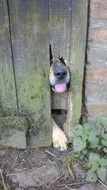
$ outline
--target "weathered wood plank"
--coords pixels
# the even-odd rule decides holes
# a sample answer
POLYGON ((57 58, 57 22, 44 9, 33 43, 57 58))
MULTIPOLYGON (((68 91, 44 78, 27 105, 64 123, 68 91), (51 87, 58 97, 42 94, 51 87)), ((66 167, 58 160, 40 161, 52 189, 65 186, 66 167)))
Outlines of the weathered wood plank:
POLYGON ((54 94, 52 91, 51 99, 52 107, 53 111, 54 109, 58 110, 57 109, 67 110, 68 104, 67 105, 67 100, 68 96, 67 93, 61 94, 54 94))
POLYGON ((50 37, 50 41, 52 49, 52 52, 54 56, 56 56, 60 55, 67 59, 68 62, 69 60, 69 48, 71 44, 70 43, 70 38, 71 20, 71 0, 53 0, 49 0, 49 15, 50 37))
MULTIPOLYGON (((71 0, 53 0, 49 0, 49 16, 50 36, 50 40, 53 56, 55 56, 55 57, 59 55, 63 56, 66 60, 68 64, 69 62, 69 57, 71 42, 70 42, 71 24, 71 0)), ((67 109, 67 97, 66 93, 62 95, 58 95, 54 94, 52 96, 52 109, 67 109), (62 103, 65 102, 65 104, 62 103)))
POLYGON ((17 111, 16 96, 14 79, 13 68, 11 54, 10 36, 9 29, 9 19, 8 14, 7 1, 5 0, 1 0, 0 3, 0 115, 7 115, 11 113, 13 114, 17 111))
POLYGON ((25 117, 13 116, 9 116, 7 117, 0 117, 0 147, 12 147, 16 148, 25 149, 26 147, 26 134, 28 126, 28 122, 26 118, 25 117))
MULTIPOLYGON (((84 70, 85 54, 86 40, 87 22, 87 16, 88 0, 74 0, 76 1, 72 1, 72 21, 71 40, 72 46, 70 50, 70 54, 71 60, 70 62, 72 71, 72 75, 71 84, 72 84, 71 91, 69 94, 69 105, 68 119, 68 123, 67 121, 68 126, 72 126, 76 124, 79 120, 81 115, 82 101, 82 90, 83 78, 84 70), (72 103, 74 105, 71 105, 71 101, 72 103)), ((69 134, 70 136, 70 131, 69 134)))
POLYGON ((26 115, 29 121, 31 126, 29 130, 28 139, 28 144, 33 147, 50 145, 51 141, 51 129, 50 125, 51 121, 50 106, 50 95, 48 78, 49 62, 49 58, 48 25, 48 0, 42 1, 44 0, 31 0, 33 1, 25 0, 27 1, 19 0, 10 0, 9 5, 11 24, 12 42, 14 59, 15 75, 16 76, 17 92, 18 99, 19 111, 22 115, 26 115))

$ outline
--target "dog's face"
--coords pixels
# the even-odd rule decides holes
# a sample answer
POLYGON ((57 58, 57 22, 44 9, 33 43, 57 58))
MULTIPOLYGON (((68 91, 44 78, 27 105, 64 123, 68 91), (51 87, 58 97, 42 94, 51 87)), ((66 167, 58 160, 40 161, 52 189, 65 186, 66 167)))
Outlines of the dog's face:
POLYGON ((53 91, 57 93, 65 93, 63 92, 67 91, 69 85, 70 79, 70 74, 69 70, 64 61, 64 59, 59 57, 60 58, 55 59, 54 61, 54 58, 51 62, 49 77, 50 84, 52 88, 53 91))

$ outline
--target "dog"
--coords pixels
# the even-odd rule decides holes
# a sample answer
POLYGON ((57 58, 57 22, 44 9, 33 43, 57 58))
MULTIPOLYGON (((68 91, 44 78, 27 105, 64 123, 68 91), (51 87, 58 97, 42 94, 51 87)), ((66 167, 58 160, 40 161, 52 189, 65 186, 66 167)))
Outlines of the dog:
MULTIPOLYGON (((51 88, 51 90, 55 93, 62 93, 66 92, 69 88, 70 82, 70 71, 63 58, 63 57, 60 57, 60 56, 55 59, 52 58, 51 62, 50 60, 50 65, 49 80, 51 88)), ((55 123, 54 119, 52 119, 52 139, 53 147, 57 148, 62 151, 66 150, 67 148, 67 139, 66 135, 65 135, 63 130, 55 123)))

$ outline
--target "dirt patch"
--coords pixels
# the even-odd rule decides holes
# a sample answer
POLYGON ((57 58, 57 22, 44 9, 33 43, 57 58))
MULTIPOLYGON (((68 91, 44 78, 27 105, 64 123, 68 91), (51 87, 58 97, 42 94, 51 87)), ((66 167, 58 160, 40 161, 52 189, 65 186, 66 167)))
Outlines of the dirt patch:
MULTIPOLYGON (((30 149, 26 150, 6 149, 1 149, 0 152, 0 190, 36 190, 34 189, 41 190, 65 190, 70 189, 75 190, 73 189, 78 188, 80 189, 78 190, 84 190, 88 188, 90 187, 86 186, 79 188, 81 186, 86 183, 85 179, 86 175, 86 173, 83 169, 79 163, 75 162, 72 159, 73 157, 71 149, 66 152, 61 152, 51 147, 50 148, 30 149)), ((92 190, 96 189, 92 187, 92 190)), ((101 190, 101 186, 100 189, 101 190)))

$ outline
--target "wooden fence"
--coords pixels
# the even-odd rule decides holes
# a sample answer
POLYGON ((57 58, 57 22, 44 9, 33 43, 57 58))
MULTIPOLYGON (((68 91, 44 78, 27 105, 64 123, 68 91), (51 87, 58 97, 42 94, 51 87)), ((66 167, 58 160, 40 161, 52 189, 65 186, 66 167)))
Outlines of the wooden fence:
MULTIPOLYGON (((3 130, 4 123, 8 121, 18 120, 18 118, 22 120, 26 118, 28 123, 27 135, 25 131, 25 140, 27 136, 27 145, 32 147, 43 146, 47 146, 51 144, 51 100, 50 89, 48 79, 48 73, 50 64, 49 61, 49 44, 51 44, 53 56, 61 55, 66 59, 72 70, 71 87, 69 94, 59 95, 52 95, 52 109, 67 109, 68 113, 67 122, 68 136, 70 136, 70 132, 71 126, 78 122, 81 114, 82 87, 84 67, 85 45, 86 39, 87 17, 87 10, 88 0, 31 0, 1 0, 0 3, 0 130, 4 134, 7 124, 5 125, 5 129, 3 130), (69 103, 67 108, 64 103, 66 96, 69 103), (73 104, 72 113, 71 112, 71 99, 73 104)), ((11 123, 7 128, 11 128, 11 123)), ((8 140, 7 143, 9 145, 8 140)))

